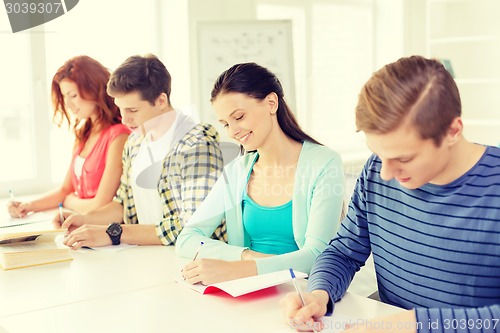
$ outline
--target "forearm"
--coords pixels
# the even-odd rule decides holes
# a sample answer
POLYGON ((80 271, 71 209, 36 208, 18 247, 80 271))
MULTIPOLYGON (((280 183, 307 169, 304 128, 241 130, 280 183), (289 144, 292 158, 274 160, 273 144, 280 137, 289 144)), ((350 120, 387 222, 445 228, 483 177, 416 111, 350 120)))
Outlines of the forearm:
POLYGON ((71 195, 66 197, 64 201, 64 207, 83 214, 96 210, 105 205, 107 203, 103 200, 101 200, 97 197, 92 198, 84 199, 71 195))
POLYGON ((123 206, 116 202, 111 202, 106 205, 96 210, 84 214, 86 218, 87 224, 97 224, 106 225, 112 223, 121 223, 123 220, 123 206))
POLYGON ((344 294, 353 278, 357 268, 345 257, 337 253, 332 246, 328 246, 322 254, 317 259, 312 268, 311 273, 309 278, 308 289, 311 292, 315 290, 323 290, 327 292, 332 300, 334 302, 340 299, 344 294))
POLYGON ((29 210, 36 212, 56 208, 59 204, 63 202, 68 193, 61 188, 48 192, 44 194, 40 197, 36 199, 29 202, 29 210))
POLYGON ((306 247, 299 250, 283 254, 265 257, 258 257, 254 258, 256 262, 258 273, 263 274, 291 268, 295 270, 309 274, 314 263, 317 257, 316 253, 313 249, 306 247))
POLYGON ((128 225, 122 225, 123 230, 121 238, 122 242, 127 244, 144 245, 163 245, 156 233, 155 226, 151 225, 130 224, 128 225))
POLYGON ((233 279, 237 279, 247 277, 258 275, 257 268, 256 264, 254 260, 245 260, 241 261, 236 261, 231 263, 234 265, 234 270, 232 271, 233 275, 233 279))
POLYGON ((275 255, 267 254, 263 253, 254 251, 249 249, 245 249, 241 254, 241 260, 251 260, 259 258, 264 258, 273 256, 275 255))

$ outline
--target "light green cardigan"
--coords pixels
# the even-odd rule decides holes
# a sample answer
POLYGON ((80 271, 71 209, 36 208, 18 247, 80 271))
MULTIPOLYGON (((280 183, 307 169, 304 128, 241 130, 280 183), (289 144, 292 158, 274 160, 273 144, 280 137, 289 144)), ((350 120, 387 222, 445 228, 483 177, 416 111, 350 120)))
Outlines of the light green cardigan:
MULTIPOLYGON (((293 230, 295 241, 300 250, 280 255, 256 259, 258 273, 262 274, 291 268, 308 274, 315 260, 335 234, 339 226, 344 194, 344 179, 341 159, 338 153, 324 146, 305 141, 301 150, 297 167, 292 202, 293 230)), ((226 166, 223 174, 218 180, 206 198, 193 215, 178 237, 176 245, 176 254, 183 257, 193 258, 199 247, 200 242, 204 242, 198 257, 220 259, 232 261, 241 259, 241 252, 250 246, 250 240, 244 229, 242 221, 242 196, 253 161, 258 157, 258 153, 249 153, 236 159, 226 166), (209 238, 225 217, 228 243, 209 238)))

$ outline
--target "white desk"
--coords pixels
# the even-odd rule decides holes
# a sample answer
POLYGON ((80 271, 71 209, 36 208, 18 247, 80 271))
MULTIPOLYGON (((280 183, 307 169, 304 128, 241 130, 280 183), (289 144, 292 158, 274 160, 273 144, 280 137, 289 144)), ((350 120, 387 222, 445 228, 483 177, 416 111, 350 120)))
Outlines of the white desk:
POLYGON ((173 281, 174 275, 174 270, 182 268, 181 259, 176 269, 176 258, 173 254, 172 248, 157 246, 149 247, 136 247, 114 253, 95 250, 80 250, 72 252, 73 257, 72 261, 6 271, 0 270, 0 318, 10 315, 93 299, 105 296, 114 295, 160 285, 173 281))
MULTIPOLYGON (((294 289, 291 283, 235 298, 223 293, 202 295, 173 282, 185 260, 176 258, 173 247, 145 246, 132 248, 114 253, 94 251, 75 251, 73 261, 9 271, 0 271, 0 327, 10 333, 39 332, 121 332, 239 332, 294 332, 283 322, 278 301, 294 289)), ((348 293, 341 302, 337 303, 333 319, 358 321, 396 312, 400 309, 348 293)), ((300 281, 304 289, 306 281, 300 281)), ((328 326, 335 326, 331 320, 328 326)))

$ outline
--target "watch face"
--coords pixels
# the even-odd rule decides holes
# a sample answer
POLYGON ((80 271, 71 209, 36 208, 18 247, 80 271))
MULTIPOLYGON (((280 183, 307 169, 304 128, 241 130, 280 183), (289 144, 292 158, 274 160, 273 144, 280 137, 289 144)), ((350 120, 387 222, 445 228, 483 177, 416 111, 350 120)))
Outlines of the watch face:
POLYGON ((118 224, 112 224, 108 227, 107 232, 110 236, 116 236, 120 235, 122 231, 122 227, 118 224))

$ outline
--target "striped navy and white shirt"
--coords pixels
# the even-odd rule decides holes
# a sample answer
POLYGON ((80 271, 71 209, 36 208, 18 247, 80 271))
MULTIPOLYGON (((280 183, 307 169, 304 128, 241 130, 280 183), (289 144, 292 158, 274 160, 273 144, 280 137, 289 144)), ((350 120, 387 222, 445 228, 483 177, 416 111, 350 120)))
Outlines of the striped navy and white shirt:
POLYGON ((488 146, 479 162, 465 174, 451 183, 443 186, 428 184, 413 190, 402 188, 396 180, 385 181, 380 178, 381 160, 373 155, 367 162, 357 182, 348 213, 335 237, 317 260, 310 275, 309 291, 320 289, 327 291, 334 302, 343 296, 355 273, 373 253, 380 298, 384 302, 408 309, 416 308, 418 332, 435 332, 429 327, 428 322, 439 322, 437 332, 500 332, 500 237, 500 148, 488 146))

